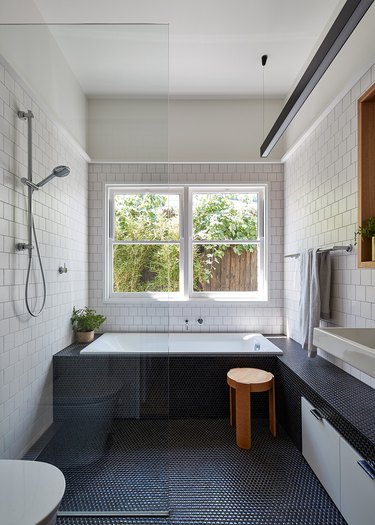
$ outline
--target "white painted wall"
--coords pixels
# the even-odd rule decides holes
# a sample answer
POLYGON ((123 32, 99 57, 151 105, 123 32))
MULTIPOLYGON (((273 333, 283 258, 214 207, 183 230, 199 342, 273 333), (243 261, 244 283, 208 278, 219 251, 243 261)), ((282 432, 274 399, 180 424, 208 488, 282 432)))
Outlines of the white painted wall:
MULTIPOLYGON (((260 156, 260 147, 263 141, 263 113, 261 100, 225 100, 174 100, 170 101, 169 122, 169 157, 171 161, 226 162, 252 162, 263 161, 260 156)), ((282 109, 282 100, 265 100, 265 116, 265 136, 282 109)), ((280 161, 283 151, 281 141, 266 161, 280 161)))
MULTIPOLYGON (((72 342, 72 332, 69 320, 73 305, 81 307, 87 304, 88 288, 87 233, 87 163, 80 150, 66 132, 61 129, 30 94, 11 69, 0 62, 0 458, 19 458, 52 422, 52 355, 72 342), (38 318, 31 318, 26 311, 24 301, 24 290, 28 254, 15 251, 15 243, 27 241, 26 189, 19 179, 27 175, 27 123, 16 116, 17 110, 25 107, 31 108, 35 116, 33 120, 33 175, 36 182, 47 176, 56 165, 63 164, 70 166, 71 172, 68 178, 54 180, 34 194, 34 216, 46 276, 47 292, 46 308, 38 318), (69 273, 60 275, 57 268, 65 262, 69 273)), ((40 298, 41 288, 40 283, 36 289, 33 284, 30 288, 30 295, 33 303, 36 293, 40 298)), ((37 271, 32 272, 32 283, 40 282, 40 275, 37 271)))
POLYGON ((2 0, 0 4, 0 19, 2 24, 21 23, 43 23, 44 21, 39 9, 34 0, 2 0))
POLYGON ((105 161, 109 162, 124 161, 161 161, 166 162, 168 158, 168 100, 132 99, 110 99, 96 98, 88 100, 88 153, 92 161, 105 161))
POLYGON ((0 53, 14 69, 22 79, 29 87, 34 96, 46 107, 48 107, 51 118, 61 123, 84 150, 86 146, 86 135, 87 103, 86 98, 55 41, 49 31, 47 26, 4 26, 0 27, 0 53))
MULTIPOLYGON (((103 161, 152 162, 169 160, 173 162, 247 162, 264 161, 260 157, 259 151, 263 138, 263 121, 262 100, 170 100, 168 107, 165 100, 109 99, 95 98, 88 101, 88 153, 93 161, 103 161)), ((265 100, 265 133, 267 133, 282 108, 282 100, 265 100)), ((282 140, 266 161, 278 161, 282 157, 282 140)))

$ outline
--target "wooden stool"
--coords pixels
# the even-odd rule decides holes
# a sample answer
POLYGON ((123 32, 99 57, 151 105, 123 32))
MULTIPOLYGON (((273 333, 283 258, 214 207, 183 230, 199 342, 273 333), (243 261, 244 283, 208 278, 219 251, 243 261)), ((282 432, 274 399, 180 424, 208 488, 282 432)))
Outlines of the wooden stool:
POLYGON ((251 393, 269 391, 269 425, 270 431, 275 438, 276 436, 275 392, 273 374, 259 369, 249 368, 236 368, 230 370, 227 374, 227 382, 229 386, 230 396, 230 425, 236 427, 236 440, 237 444, 240 448, 251 449, 251 393))

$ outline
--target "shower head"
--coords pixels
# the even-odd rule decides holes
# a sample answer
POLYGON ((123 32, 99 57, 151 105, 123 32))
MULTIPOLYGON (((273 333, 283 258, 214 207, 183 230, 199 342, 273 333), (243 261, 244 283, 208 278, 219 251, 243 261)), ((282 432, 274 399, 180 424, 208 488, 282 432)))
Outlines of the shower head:
POLYGON ((44 179, 36 185, 39 188, 45 185, 46 184, 55 177, 64 177, 70 174, 70 168, 67 166, 62 165, 54 168, 51 174, 44 179))

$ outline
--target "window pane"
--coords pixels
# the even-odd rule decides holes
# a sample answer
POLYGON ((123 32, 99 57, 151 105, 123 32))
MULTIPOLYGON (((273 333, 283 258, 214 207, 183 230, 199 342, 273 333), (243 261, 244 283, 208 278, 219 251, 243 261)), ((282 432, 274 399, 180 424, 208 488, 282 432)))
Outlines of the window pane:
POLYGON ((147 240, 151 241, 156 240, 179 240, 180 236, 179 227, 179 195, 160 194, 150 193, 141 193, 137 194, 124 194, 114 196, 115 230, 115 241, 128 241, 135 240, 140 241, 147 240))
POLYGON ((238 291, 243 292, 254 291, 258 291, 258 263, 257 259, 258 251, 258 245, 194 245, 193 250, 193 292, 223 292, 238 291))
POLYGON ((114 245, 113 250, 113 292, 179 292, 179 245, 114 245))
POLYGON ((257 239, 258 193, 193 193, 193 240, 236 240, 257 239))

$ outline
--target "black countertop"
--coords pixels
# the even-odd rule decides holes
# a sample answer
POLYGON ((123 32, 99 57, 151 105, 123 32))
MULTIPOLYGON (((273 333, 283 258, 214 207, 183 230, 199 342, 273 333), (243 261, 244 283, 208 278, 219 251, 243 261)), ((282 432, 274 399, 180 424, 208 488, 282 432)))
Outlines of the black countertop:
POLYGON ((363 382, 321 357, 308 358, 307 353, 297 342, 289 337, 272 338, 272 342, 283 350, 284 354, 276 358, 285 365, 301 379, 314 393, 321 398, 340 416, 359 431, 375 448, 375 390, 363 382))

